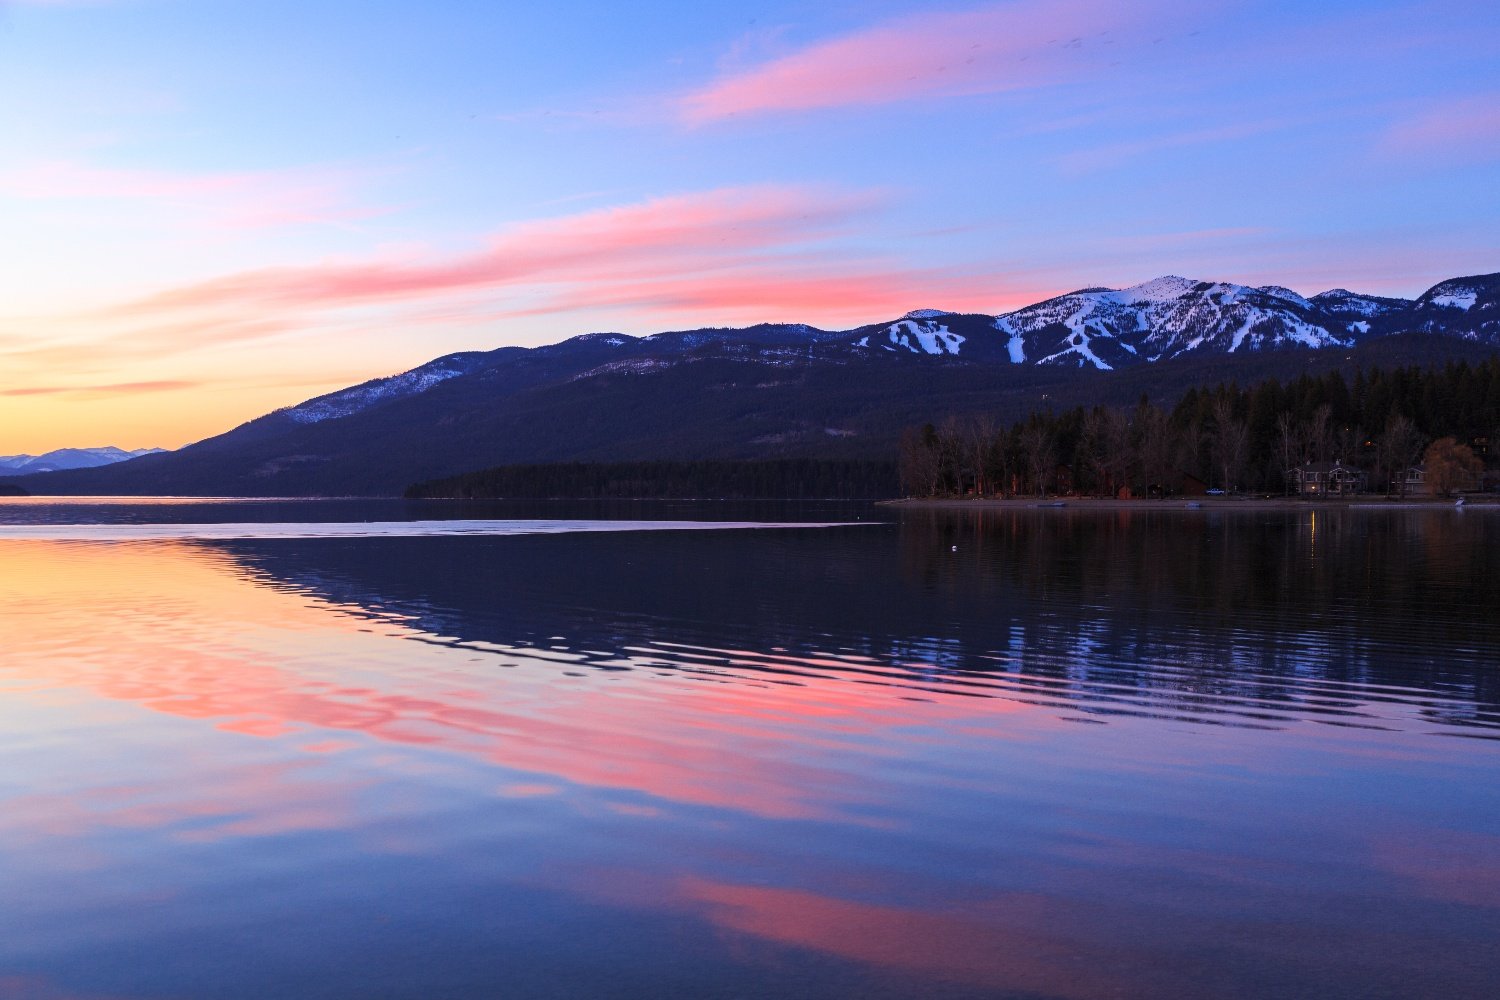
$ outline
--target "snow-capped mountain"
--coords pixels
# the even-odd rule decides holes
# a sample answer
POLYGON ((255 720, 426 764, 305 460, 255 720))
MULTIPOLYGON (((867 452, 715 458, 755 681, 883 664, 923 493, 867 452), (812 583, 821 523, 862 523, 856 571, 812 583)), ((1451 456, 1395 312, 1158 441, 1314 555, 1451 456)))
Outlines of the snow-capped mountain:
POLYGON ((846 363, 860 356, 950 357, 978 362, 1077 367, 1106 370, 1167 360, 1190 354, 1263 352, 1285 349, 1346 348, 1365 337, 1406 330, 1446 333, 1472 340, 1500 340, 1500 275, 1448 280, 1414 300, 1365 295, 1338 288, 1308 298, 1282 286, 1250 286, 1166 276, 1122 289, 1086 288, 999 315, 965 314, 934 308, 914 309, 895 321, 842 332, 793 323, 666 332, 640 337, 619 333, 589 333, 546 347, 451 354, 394 376, 376 379, 281 410, 276 414, 296 424, 313 424, 345 417, 391 401, 424 393, 451 379, 472 375, 509 384, 529 384, 561 370, 570 382, 610 374, 653 372, 696 359, 705 350, 769 364, 846 363))
MULTIPOLYGON (((1372 319, 1409 307, 1410 303, 1334 290, 1311 300, 1280 286, 1256 287, 1167 276, 1123 289, 1093 288, 1080 290, 989 319, 984 353, 998 355, 998 341, 1003 341, 1005 359, 1014 364, 1069 365, 1105 370, 1177 357, 1190 352, 1234 352, 1298 348, 1347 347, 1357 335, 1370 332, 1372 319)), ((914 353, 962 355, 969 347, 965 337, 953 331, 952 314, 921 311, 889 326, 883 335, 860 334, 855 347, 914 353)))
POLYGON ((74 449, 70 448, 54 450, 38 456, 24 454, 0 457, 0 473, 14 475, 99 467, 113 464, 150 454, 161 453, 163 449, 153 448, 126 450, 111 446, 106 447, 74 449))
POLYGON ((1441 333, 1481 342, 1500 342, 1500 273, 1451 279, 1434 286, 1418 298, 1413 305, 1414 327, 1427 332, 1441 333))
POLYGON ((983 412, 1013 420, 1040 405, 1129 404, 1146 393, 1179 391, 1210 378, 1262 378, 1356 366, 1481 360, 1500 347, 1500 275, 1451 279, 1410 301, 1334 289, 1308 297, 1276 285, 1258 287, 1169 276, 1122 288, 1086 288, 999 315, 920 308, 892 320, 840 331, 793 323, 670 331, 644 336, 595 332, 537 348, 510 347, 444 356, 400 374, 341 389, 271 413, 171 454, 111 467, 53 473, 17 484, 31 492, 169 492, 187 495, 390 495, 417 481, 508 463, 676 458, 889 455, 902 428, 947 412, 983 412))

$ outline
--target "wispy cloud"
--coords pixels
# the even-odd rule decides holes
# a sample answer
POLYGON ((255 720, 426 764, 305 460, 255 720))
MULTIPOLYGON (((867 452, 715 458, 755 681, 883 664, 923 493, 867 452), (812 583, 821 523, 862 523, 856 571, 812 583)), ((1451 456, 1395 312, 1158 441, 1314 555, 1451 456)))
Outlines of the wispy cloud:
POLYGON ((725 267, 749 256, 777 253, 834 235, 846 222, 875 205, 878 196, 793 187, 759 186, 655 198, 638 203, 513 225, 495 235, 484 250, 437 261, 401 260, 275 268, 229 276, 161 293, 125 308, 142 312, 227 305, 285 308, 342 308, 471 292, 523 292, 544 284, 588 281, 631 282, 725 267))
POLYGON ((71 159, 56 159, 31 162, 0 169, 0 196, 32 200, 158 202, 207 226, 222 229, 256 229, 315 223, 346 222, 379 214, 378 210, 352 205, 348 194, 364 176, 363 172, 334 168, 297 168, 284 170, 203 172, 166 171, 102 166, 71 159))
POLYGON ((1446 162, 1454 160, 1485 161, 1500 159, 1500 92, 1449 99, 1403 118, 1390 127, 1382 137, 1381 148, 1388 154, 1434 158, 1446 162))
POLYGON ((517 223, 494 234, 485 246, 468 253, 438 258, 411 249, 396 257, 278 267, 237 273, 169 289, 111 307, 23 325, 50 331, 47 340, 22 338, 0 348, 10 362, 38 370, 107 371, 111 365, 289 337, 360 335, 361 331, 427 328, 473 328, 513 318, 608 313, 610 325, 627 324, 633 318, 657 326, 669 315, 682 314, 695 323, 729 323, 781 319, 827 323, 868 320, 923 304, 976 311, 1050 289, 1019 288, 1003 274, 913 264, 897 254, 851 250, 850 239, 871 223, 888 198, 880 192, 789 186, 751 186, 659 197, 631 204, 517 223))
MULTIPOLYGON (((891 103, 910 99, 988 94, 1049 86, 1099 72, 1123 57, 1119 47, 1128 40, 1149 40, 1166 5, 1154 2, 1129 4, 1108 0, 1019 0, 962 11, 928 12, 894 20, 821 42, 745 70, 732 72, 680 100, 680 115, 690 124, 705 124, 736 116, 891 103)), ((1179 8, 1174 15, 1179 33, 1184 22, 1179 8)))
POLYGON ((183 380, 158 380, 154 381, 126 382, 96 385, 32 386, 0 390, 0 396, 15 397, 46 395, 70 395, 91 398, 146 394, 197 388, 201 387, 202 382, 183 380))
POLYGON ((1083 149, 1065 154, 1059 159, 1059 166, 1066 174, 1080 174, 1119 166, 1135 158, 1165 151, 1229 142, 1260 135, 1291 126, 1292 122, 1276 121, 1272 122, 1240 122, 1228 125, 1179 131, 1083 149))

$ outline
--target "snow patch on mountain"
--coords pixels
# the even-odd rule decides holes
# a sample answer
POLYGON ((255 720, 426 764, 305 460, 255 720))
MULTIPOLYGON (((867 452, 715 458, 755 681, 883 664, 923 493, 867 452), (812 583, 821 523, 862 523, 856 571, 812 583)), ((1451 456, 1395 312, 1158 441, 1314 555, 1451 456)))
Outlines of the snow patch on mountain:
POLYGON ((1433 296, 1428 302, 1434 305, 1467 311, 1473 307, 1479 295, 1476 290, 1469 289, 1463 291, 1433 296))
POLYGON ((601 375, 614 374, 645 374, 663 371, 676 367, 680 363, 677 359, 654 357, 645 357, 614 361, 574 375, 567 381, 574 382, 601 375))
MULTIPOLYGON (((1113 336, 1106 327, 1092 317, 1100 302, 1117 300, 1085 299, 1075 312, 1062 318, 1062 323, 1070 332, 1065 340, 1063 349, 1041 359, 1038 364, 1056 363, 1075 355, 1079 366, 1089 363, 1099 370, 1113 370, 1111 366, 1097 355, 1090 346, 1093 338, 1088 331, 1092 327, 1097 335, 1107 337, 1113 336)), ((1093 293, 1097 295, 1111 295, 1115 293, 1093 293)))
POLYGON ((933 355, 949 354, 958 355, 965 338, 950 331, 948 327, 928 321, 901 320, 886 331, 890 344, 905 348, 912 352, 933 355))
POLYGON ((1012 326, 1006 317, 1000 316, 993 319, 993 324, 996 329, 1008 335, 1006 346, 1009 359, 1012 364, 1023 364, 1026 360, 1024 345, 1024 339, 1021 333, 1012 326))
POLYGON ((479 354, 461 354, 441 358, 400 374, 370 381, 354 387, 326 395, 280 411, 298 424, 310 424, 346 417, 382 402, 422 393, 445 381, 472 372, 479 354))
POLYGON ((1232 353, 1236 352, 1243 343, 1257 319, 1257 314, 1253 313, 1246 317, 1244 322, 1233 334, 1228 351, 1232 353))

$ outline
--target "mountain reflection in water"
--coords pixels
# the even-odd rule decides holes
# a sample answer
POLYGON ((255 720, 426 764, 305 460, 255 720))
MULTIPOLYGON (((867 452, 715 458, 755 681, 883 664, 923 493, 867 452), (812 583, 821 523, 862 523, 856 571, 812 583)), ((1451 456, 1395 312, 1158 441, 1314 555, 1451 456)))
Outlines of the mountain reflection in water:
POLYGON ((622 536, 513 541, 493 549, 403 541, 377 545, 225 546, 255 578, 418 630, 438 641, 478 649, 544 649, 579 665, 619 669, 642 665, 743 678, 839 676, 849 681, 1026 700, 1095 716, 1143 713, 1233 725, 1302 721, 1471 727, 1473 736, 1500 736, 1500 673, 1476 667, 1500 637, 1491 609, 1500 606, 1500 576, 1493 572, 1496 528, 1482 514, 1339 512, 1305 515, 1194 515, 1126 510, 1104 514, 1010 511, 973 516, 907 512, 896 538, 866 545, 847 531, 825 531, 797 539, 761 532, 714 539, 622 536))
POLYGON ((845 528, 508 537, 342 538, 98 543, 0 540, 1 729, 0 997, 885 996, 889 997, 1492 996, 1500 975, 1500 802, 1500 622, 1495 619, 1500 518, 1481 512, 1064 512, 902 513, 899 524, 845 528))

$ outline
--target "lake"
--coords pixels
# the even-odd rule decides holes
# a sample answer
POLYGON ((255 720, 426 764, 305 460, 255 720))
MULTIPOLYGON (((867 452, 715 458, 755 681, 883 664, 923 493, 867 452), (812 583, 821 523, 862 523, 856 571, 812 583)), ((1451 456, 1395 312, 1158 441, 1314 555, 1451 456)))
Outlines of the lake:
POLYGON ((6 1000, 300 1000, 304 998, 725 998, 1484 997, 1500 988, 1500 510, 903 511, 858 504, 485 504, 330 501, 66 501, 0 500, 0 997, 6 1000))

